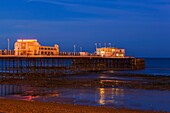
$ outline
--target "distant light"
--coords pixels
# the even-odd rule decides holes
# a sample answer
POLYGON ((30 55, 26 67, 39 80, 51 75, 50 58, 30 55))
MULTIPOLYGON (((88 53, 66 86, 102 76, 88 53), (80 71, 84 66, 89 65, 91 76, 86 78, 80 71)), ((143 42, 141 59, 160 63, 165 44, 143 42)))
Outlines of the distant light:
POLYGON ((37 42, 37 39, 18 39, 17 42, 37 42))

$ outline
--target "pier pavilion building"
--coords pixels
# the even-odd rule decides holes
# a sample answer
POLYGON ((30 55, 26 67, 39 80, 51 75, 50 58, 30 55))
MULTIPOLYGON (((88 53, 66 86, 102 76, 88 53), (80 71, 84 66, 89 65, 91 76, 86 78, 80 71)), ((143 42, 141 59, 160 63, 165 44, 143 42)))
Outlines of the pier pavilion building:
POLYGON ((56 43, 53 47, 51 46, 41 46, 36 39, 18 39, 14 46, 15 55, 58 55, 59 53, 59 47, 56 43))
POLYGON ((125 49, 121 49, 112 47, 103 47, 99 48, 96 48, 96 55, 104 57, 121 57, 121 58, 125 57, 125 49))

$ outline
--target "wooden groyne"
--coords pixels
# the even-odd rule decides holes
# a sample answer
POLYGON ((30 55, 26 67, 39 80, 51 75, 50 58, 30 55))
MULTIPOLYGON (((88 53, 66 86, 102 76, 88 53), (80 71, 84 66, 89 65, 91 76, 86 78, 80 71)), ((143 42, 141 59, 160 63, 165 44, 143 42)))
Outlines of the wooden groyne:
POLYGON ((0 95, 1 97, 4 96, 17 94, 22 92, 22 86, 18 85, 8 84, 0 84, 0 95))
POLYGON ((92 71, 101 71, 120 70, 135 70, 144 69, 145 67, 145 63, 144 59, 130 58, 114 58, 110 57, 90 56, 37 56, 21 56, 7 55, 3 55, 1 56, 0 57, 0 72, 3 73, 15 75, 42 75, 47 76, 65 74, 73 74, 82 72, 87 71, 85 72, 92 71))

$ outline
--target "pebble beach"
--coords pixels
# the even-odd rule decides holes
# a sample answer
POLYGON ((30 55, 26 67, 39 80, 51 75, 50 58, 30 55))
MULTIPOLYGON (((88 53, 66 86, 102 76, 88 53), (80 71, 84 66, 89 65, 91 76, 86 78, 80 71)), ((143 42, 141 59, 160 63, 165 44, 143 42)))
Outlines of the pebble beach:
POLYGON ((157 113, 159 112, 147 111, 134 110, 128 109, 117 109, 113 108, 103 107, 97 106, 99 107, 93 106, 83 106, 79 105, 65 104, 49 103, 37 102, 31 102, 19 100, 14 100, 2 99, 1 97, 0 102, 0 113, 157 113))

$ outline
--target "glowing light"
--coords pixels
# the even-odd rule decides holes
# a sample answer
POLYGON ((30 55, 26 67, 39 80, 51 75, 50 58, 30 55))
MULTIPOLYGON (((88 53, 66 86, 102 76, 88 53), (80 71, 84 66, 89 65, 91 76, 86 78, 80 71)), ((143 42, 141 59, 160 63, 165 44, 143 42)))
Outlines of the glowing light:
POLYGON ((99 89, 100 93, 100 98, 99 103, 102 105, 106 104, 105 103, 105 89, 103 88, 101 88, 99 89))
POLYGON ((18 39, 17 42, 37 42, 37 40, 35 39, 18 39))
POLYGON ((101 105, 113 104, 118 103, 122 103, 122 101, 117 100, 117 98, 115 97, 121 96, 123 99, 124 95, 124 89, 118 88, 99 88, 99 98, 98 103, 101 105))

